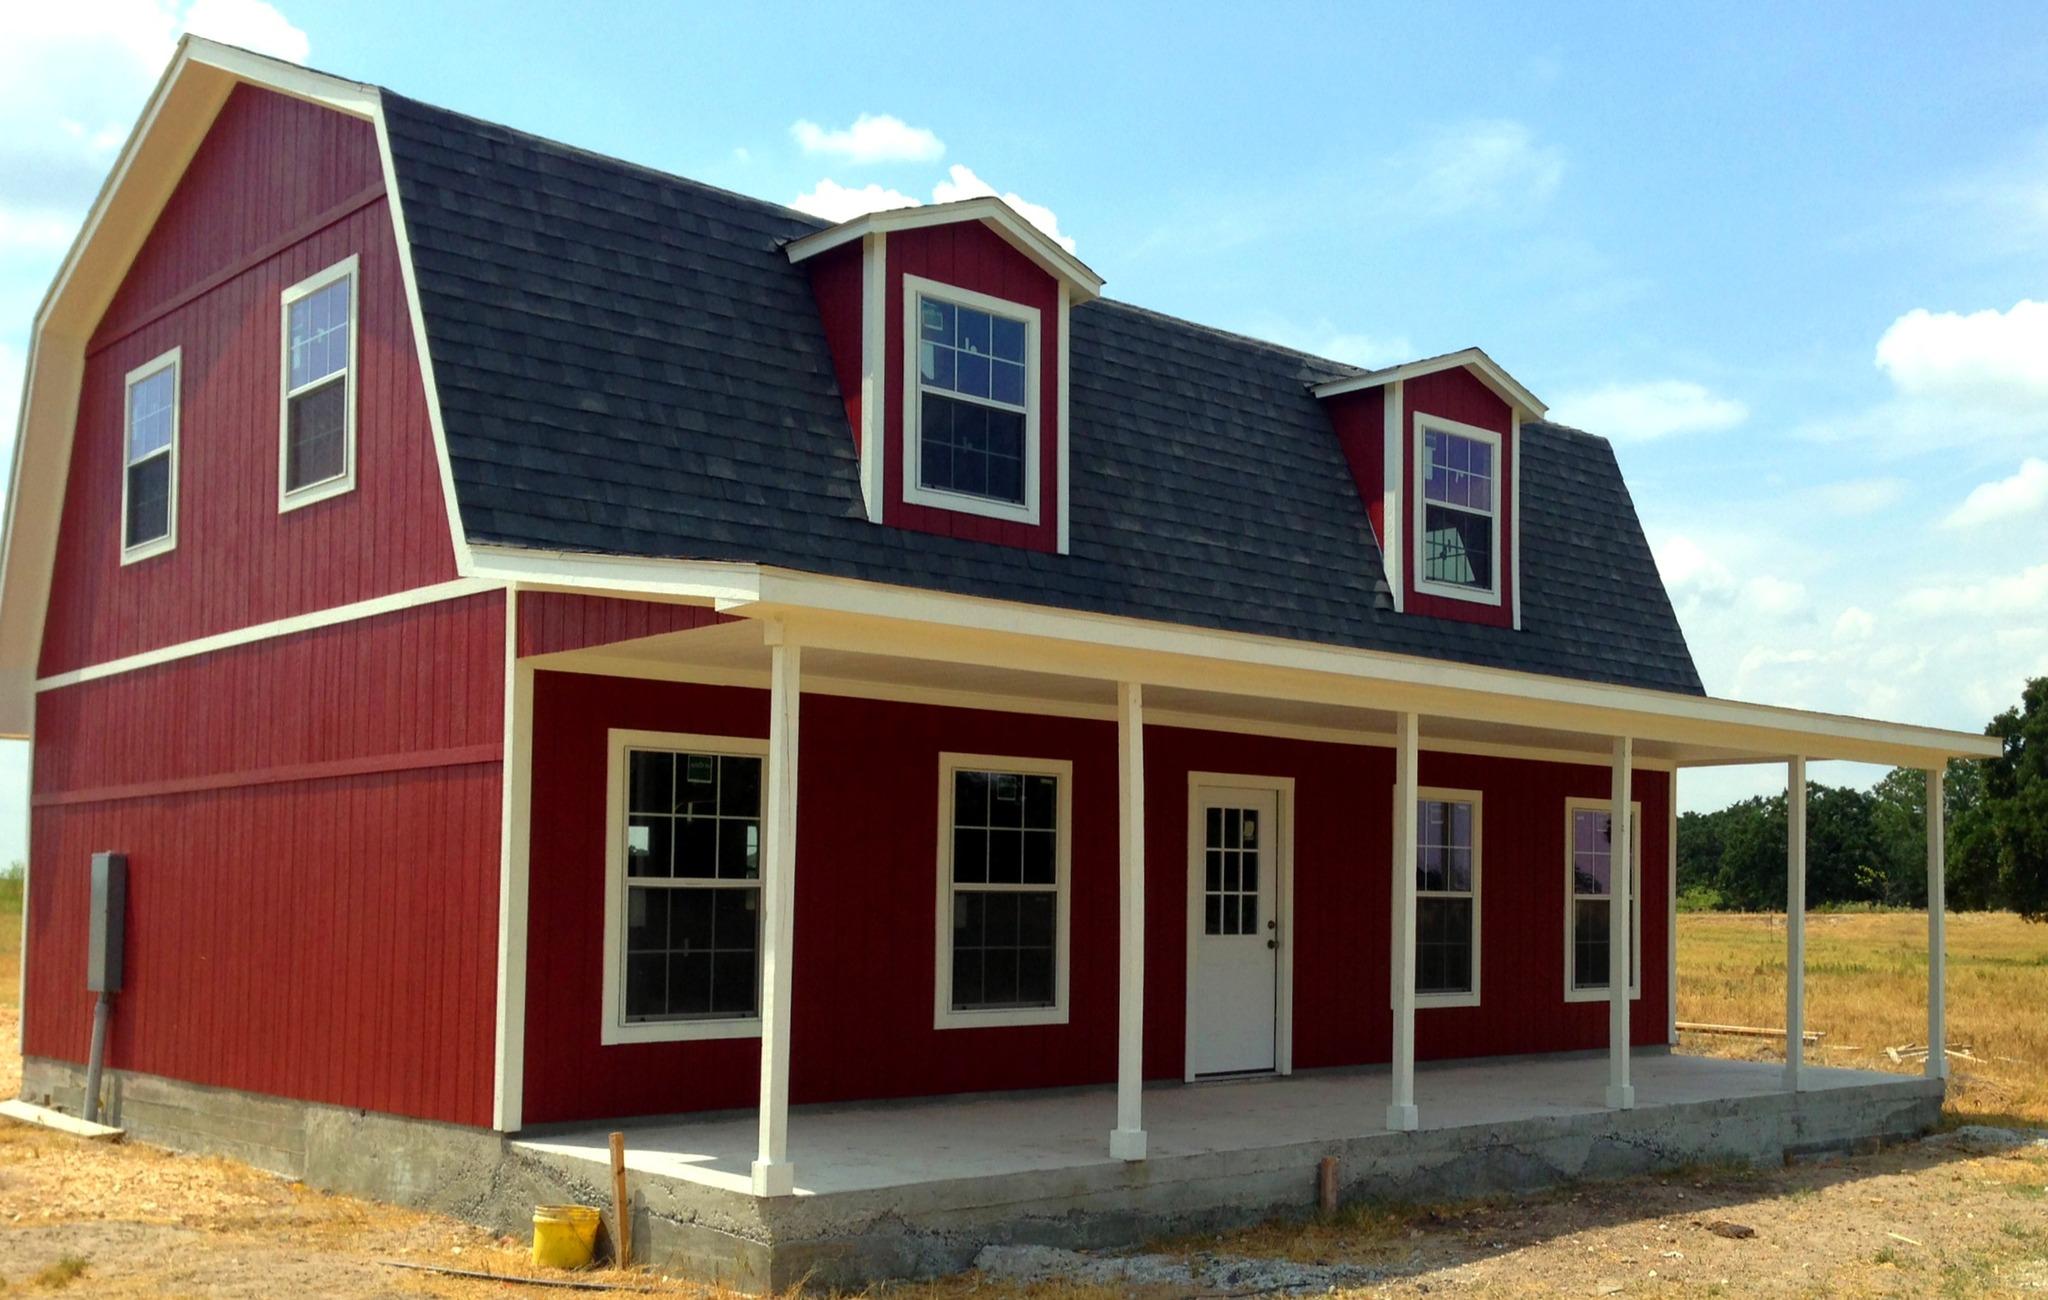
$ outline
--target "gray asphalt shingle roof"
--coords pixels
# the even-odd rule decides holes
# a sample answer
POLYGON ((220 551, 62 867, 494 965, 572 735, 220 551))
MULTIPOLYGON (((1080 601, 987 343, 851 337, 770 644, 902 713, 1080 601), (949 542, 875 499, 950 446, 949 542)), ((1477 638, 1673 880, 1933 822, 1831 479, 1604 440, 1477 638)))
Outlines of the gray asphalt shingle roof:
POLYGON ((754 562, 828 575, 1696 694, 1703 690, 1611 450, 1603 439, 1543 422, 1523 425, 1522 631, 1394 613, 1378 550, 1333 430, 1307 385, 1356 369, 1103 299, 1073 309, 1070 348, 1070 554, 1061 556, 871 525, 860 507, 857 458, 807 274, 780 250, 822 224, 800 213, 385 94, 386 117, 464 526, 474 541, 559 550, 754 562))

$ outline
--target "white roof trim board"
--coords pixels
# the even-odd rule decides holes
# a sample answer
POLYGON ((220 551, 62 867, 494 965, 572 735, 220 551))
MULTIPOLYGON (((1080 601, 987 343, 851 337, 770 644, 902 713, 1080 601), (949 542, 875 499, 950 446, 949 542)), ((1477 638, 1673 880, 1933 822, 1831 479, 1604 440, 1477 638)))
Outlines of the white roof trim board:
POLYGON ((1543 419, 1548 409, 1538 398, 1477 346, 1315 385, 1312 390, 1317 398, 1328 398, 1375 388, 1398 381, 1458 368, 1468 368, 1502 399, 1518 409, 1525 419, 1543 419))
POLYGON ((978 219, 1060 281, 1068 285, 1077 304, 1099 297, 1104 281, 1100 276, 998 197, 984 196, 957 201, 870 213, 790 242, 785 248, 790 261, 798 263, 873 233, 917 229, 978 219))

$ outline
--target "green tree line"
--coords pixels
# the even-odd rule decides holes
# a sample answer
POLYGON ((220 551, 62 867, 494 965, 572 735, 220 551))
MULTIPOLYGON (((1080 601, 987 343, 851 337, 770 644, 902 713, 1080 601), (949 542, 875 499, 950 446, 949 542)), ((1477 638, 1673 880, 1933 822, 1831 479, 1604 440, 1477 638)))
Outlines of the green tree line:
MULTIPOLYGON (((2048 921, 2048 677, 2028 680, 2018 705, 1999 714, 1985 729, 2004 744, 1998 758, 1950 762, 1944 788, 1946 906, 1958 910, 2014 910, 2033 921, 2048 921)), ((1808 906, 1852 904, 1921 909, 1927 903, 1925 774, 1917 769, 1894 769, 1868 791, 1808 782, 1808 906)), ((1710 813, 1686 812, 1678 820, 1679 906, 1697 910, 1783 910, 1786 898, 1787 803, 1785 795, 1751 798, 1710 813)))

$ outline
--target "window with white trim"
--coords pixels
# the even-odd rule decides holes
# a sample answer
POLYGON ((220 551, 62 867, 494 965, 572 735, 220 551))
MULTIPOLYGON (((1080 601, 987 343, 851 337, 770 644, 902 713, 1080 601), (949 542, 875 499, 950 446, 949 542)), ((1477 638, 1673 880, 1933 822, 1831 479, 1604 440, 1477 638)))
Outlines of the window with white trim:
POLYGON ((283 336, 280 466, 280 508, 287 510, 348 491, 354 483, 355 397, 354 375, 357 350, 357 259, 353 256, 287 289, 282 296, 283 336))
POLYGON ((1443 1005, 1477 1004, 1479 988, 1479 905, 1481 826, 1481 794, 1475 791, 1422 790, 1417 804, 1416 993, 1418 1001, 1443 1005))
POLYGON ((1500 548, 1499 507, 1500 434, 1432 417, 1418 416, 1416 433, 1417 497, 1421 517, 1416 533, 1416 586, 1422 592, 1490 603, 1498 603, 1500 548))
POLYGON ((728 1036, 758 1032, 761 946, 762 785, 766 745, 752 740, 614 731, 609 796, 612 843, 608 855, 605 1043, 728 1036))
POLYGON ((1040 1024, 1065 1022, 1068 891, 1068 833, 1071 769, 1069 762, 946 755, 941 758, 939 924, 936 1020, 940 1027, 986 1024, 1040 1024))
POLYGON ((128 373, 125 382, 124 413, 124 459, 122 493, 122 563, 128 563, 170 550, 175 544, 177 505, 177 452, 180 416, 181 349, 174 349, 128 373))
POLYGON ((905 498, 911 502, 1033 523, 1038 519, 1038 310, 906 275, 906 303, 912 361, 906 413, 905 498))
MULTIPOLYGON (((1568 905, 1566 921, 1567 997, 1605 998, 1610 987, 1610 956, 1613 852, 1611 802, 1604 800, 1572 800, 1567 803, 1567 847, 1568 905)), ((1631 804, 1629 992, 1631 998, 1640 994, 1641 874, 1641 827, 1640 804, 1631 804)))

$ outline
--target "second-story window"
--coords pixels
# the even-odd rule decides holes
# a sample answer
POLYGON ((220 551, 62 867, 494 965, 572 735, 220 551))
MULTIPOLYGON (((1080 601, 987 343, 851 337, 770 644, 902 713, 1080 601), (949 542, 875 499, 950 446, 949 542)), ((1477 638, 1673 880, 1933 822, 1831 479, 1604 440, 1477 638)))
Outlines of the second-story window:
POLYGON ((354 475, 354 374, 356 355, 356 259, 352 257, 286 290, 283 296, 284 332, 284 368, 281 424, 280 509, 291 509, 351 489, 354 475))
POLYGON ((1038 313, 1032 308, 908 277, 914 377, 906 416, 905 497, 911 502, 1036 523, 1038 421, 1035 406, 1038 313))
POLYGON ((1498 481, 1500 436, 1490 431, 1432 420, 1419 422, 1417 456, 1420 516, 1416 539, 1416 588, 1424 593, 1494 603, 1499 599, 1500 530, 1498 481))
POLYGON ((175 349, 128 373, 125 385, 124 452, 121 562, 128 563, 171 549, 175 544, 181 352, 175 349))

